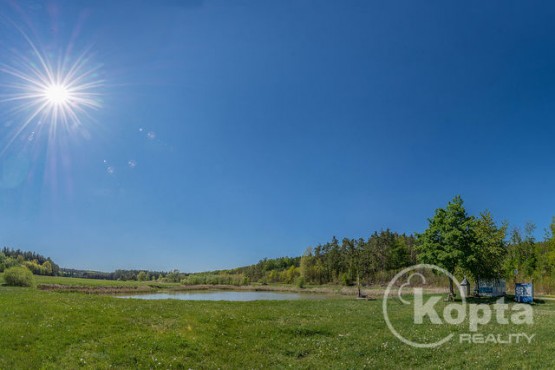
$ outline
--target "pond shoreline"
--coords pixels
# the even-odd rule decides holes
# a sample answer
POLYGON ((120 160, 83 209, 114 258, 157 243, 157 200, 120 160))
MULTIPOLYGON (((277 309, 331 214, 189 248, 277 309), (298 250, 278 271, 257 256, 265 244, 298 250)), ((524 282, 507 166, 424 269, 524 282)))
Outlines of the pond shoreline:
MULTIPOLYGON (((272 292, 303 293, 318 294, 342 297, 356 297, 358 292, 357 287, 334 286, 310 287, 300 288, 295 286, 279 285, 246 285, 242 286, 226 285, 178 285, 174 286, 154 285, 120 286, 96 286, 74 285, 50 284, 40 284, 36 287, 41 290, 59 292, 114 295, 112 294, 145 294, 161 292, 174 292, 172 293, 195 291, 231 291, 254 292, 272 292)), ((361 293, 367 297, 372 299, 381 298, 384 293, 384 288, 380 286, 361 288, 361 293)), ((442 288, 428 288, 427 291, 436 293, 446 291, 442 288)))

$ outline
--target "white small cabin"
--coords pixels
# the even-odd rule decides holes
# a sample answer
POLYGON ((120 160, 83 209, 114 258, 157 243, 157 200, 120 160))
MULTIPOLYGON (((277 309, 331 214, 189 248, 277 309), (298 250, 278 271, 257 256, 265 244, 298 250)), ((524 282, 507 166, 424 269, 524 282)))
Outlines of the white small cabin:
POLYGON ((479 296, 488 297, 500 297, 506 295, 506 283, 504 279, 499 279, 493 278, 495 279, 479 279, 477 288, 477 292, 479 296))

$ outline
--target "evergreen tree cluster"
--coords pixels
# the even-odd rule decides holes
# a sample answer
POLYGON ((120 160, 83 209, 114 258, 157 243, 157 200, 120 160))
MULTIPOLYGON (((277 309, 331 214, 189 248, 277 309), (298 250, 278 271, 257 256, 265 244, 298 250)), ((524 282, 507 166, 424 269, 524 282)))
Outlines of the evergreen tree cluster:
POLYGON ((49 275, 54 276, 59 274, 60 269, 58 265, 52 261, 49 257, 45 257, 37 253, 29 251, 23 251, 19 249, 12 249, 5 246, 0 252, 0 271, 16 266, 26 266, 33 274, 40 275, 49 275))
POLYGON ((266 258, 261 260, 256 264, 229 270, 222 270, 189 275, 185 281, 188 285, 197 282, 204 284, 225 284, 225 281, 231 281, 235 285, 246 284, 256 282, 265 284, 269 283, 300 284, 300 278, 303 284, 335 284, 352 285, 358 282, 365 284, 382 283, 388 280, 391 274, 387 273, 416 263, 415 236, 397 233, 388 229, 374 233, 367 239, 354 239, 344 238, 341 242, 334 236, 330 242, 307 248, 303 256, 295 257, 266 258))

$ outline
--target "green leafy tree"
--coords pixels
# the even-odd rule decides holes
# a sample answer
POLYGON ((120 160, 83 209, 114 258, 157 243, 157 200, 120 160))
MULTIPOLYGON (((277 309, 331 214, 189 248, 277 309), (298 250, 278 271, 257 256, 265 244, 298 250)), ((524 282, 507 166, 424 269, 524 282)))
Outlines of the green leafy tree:
POLYGON ((146 281, 150 278, 149 277, 148 273, 144 271, 140 271, 137 276, 137 280, 140 281, 146 281))
POLYGON ((286 283, 290 284, 294 282, 295 282, 296 278, 300 275, 299 270, 299 269, 292 265, 286 270, 285 271, 285 275, 284 279, 286 283))
POLYGON ((8 257, 4 254, 5 253, 0 252, 0 267, 3 267, 8 257))
POLYGON ((517 280, 522 280, 531 278, 537 270, 538 264, 537 245, 533 233, 535 228, 534 224, 528 223, 525 227, 524 236, 517 227, 512 230, 507 251, 507 256, 505 260, 505 270, 507 276, 513 276, 517 280), (517 275, 514 275, 514 271, 516 271, 517 275))
POLYGON ((180 282, 181 278, 179 270, 175 269, 174 269, 165 276, 165 281, 170 282, 176 283, 180 282))
MULTIPOLYGON (((470 254, 473 240, 472 235, 472 225, 474 221, 473 217, 469 216, 464 207, 462 197, 456 196, 453 200, 449 202, 446 208, 437 209, 434 216, 429 221, 429 226, 422 234, 418 235, 418 242, 419 260, 423 263, 433 264, 443 268, 454 275, 456 268, 464 266, 463 259, 470 254)), ((453 280, 449 277, 449 283, 450 297, 452 300, 455 296, 453 280)))
POLYGON ((507 228, 507 224, 503 223, 501 226, 497 226, 490 212, 486 211, 481 213, 479 218, 474 220, 472 227, 472 235, 473 239, 469 253, 463 261, 464 269, 472 275, 478 285, 480 278, 498 278, 504 275, 503 264, 507 254, 507 249, 505 241, 507 228))
POLYGON ((545 241, 536 244, 536 269, 535 273, 539 279, 540 278, 551 276, 555 271, 555 218, 553 218, 550 228, 546 233, 545 241))
MULTIPOLYGON (((399 237, 392 234, 391 243, 391 250, 388 267, 393 270, 403 268, 409 266, 411 263, 410 256, 410 252, 408 248, 407 241, 405 237, 399 237)), ((389 230, 387 231, 391 234, 389 230)))
POLYGON ((314 269, 315 261, 311 247, 308 247, 305 252, 301 258, 300 265, 300 274, 304 279, 305 281, 312 282, 315 280, 315 267, 314 269))
POLYGON ((53 273, 53 267, 51 261, 47 260, 42 265, 44 271, 46 275, 52 275, 53 273))

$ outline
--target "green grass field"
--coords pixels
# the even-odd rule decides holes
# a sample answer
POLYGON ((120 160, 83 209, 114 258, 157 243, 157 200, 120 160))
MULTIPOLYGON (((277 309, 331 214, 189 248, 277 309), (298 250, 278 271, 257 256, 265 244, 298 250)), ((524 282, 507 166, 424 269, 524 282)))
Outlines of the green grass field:
MULTIPOLYGON (((365 368, 517 368, 528 367, 553 368, 555 364, 555 302, 534 306, 534 325, 523 328, 512 325, 494 325, 480 332, 502 334, 525 331, 536 335, 532 344, 461 344, 454 340, 436 349, 416 349, 403 344, 389 332, 382 317, 382 301, 363 301, 346 298, 319 300, 239 302, 152 301, 121 299, 104 295, 56 292, 0 286, 0 369, 29 368, 218 368, 365 368)), ((422 328, 420 334, 436 337, 467 330, 468 323, 454 326, 428 324, 422 328)), ((393 311, 392 319, 396 325, 411 332, 412 311, 400 305, 393 311)))

